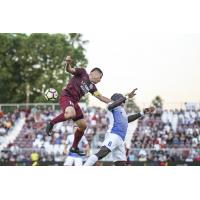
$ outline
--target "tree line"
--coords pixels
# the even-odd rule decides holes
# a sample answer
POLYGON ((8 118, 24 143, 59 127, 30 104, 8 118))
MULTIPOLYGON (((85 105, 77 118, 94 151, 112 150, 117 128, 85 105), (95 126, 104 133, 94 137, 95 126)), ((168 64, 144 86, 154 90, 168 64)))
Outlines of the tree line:
POLYGON ((82 39, 82 35, 78 33, 62 34, 35 33, 31 34, 25 34, 1 33, 0 36, 0 103, 24 103, 28 101, 33 103, 40 102, 45 102, 43 94, 46 89, 51 87, 56 89, 57 91, 61 91, 63 86, 65 86, 70 75, 65 73, 64 66, 64 60, 67 55, 71 55, 73 59, 73 65, 77 65, 79 63, 83 66, 87 65, 88 61, 85 54, 85 46, 88 41, 82 39))

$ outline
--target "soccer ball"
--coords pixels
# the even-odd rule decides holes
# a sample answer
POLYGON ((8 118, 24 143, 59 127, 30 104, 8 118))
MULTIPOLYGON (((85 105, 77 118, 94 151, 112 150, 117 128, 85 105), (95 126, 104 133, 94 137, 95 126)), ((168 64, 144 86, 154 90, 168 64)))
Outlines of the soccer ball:
POLYGON ((52 101, 56 99, 57 99, 58 95, 57 91, 53 88, 50 88, 46 90, 44 94, 44 95, 46 99, 47 100, 51 100, 52 101))

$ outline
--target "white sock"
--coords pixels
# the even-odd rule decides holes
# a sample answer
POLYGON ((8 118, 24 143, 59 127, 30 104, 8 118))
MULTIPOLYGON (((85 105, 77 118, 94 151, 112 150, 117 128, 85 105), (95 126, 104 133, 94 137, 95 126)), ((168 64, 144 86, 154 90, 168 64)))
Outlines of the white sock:
POLYGON ((95 155, 93 155, 89 157, 85 163, 84 166, 92 166, 98 161, 98 157, 95 155))

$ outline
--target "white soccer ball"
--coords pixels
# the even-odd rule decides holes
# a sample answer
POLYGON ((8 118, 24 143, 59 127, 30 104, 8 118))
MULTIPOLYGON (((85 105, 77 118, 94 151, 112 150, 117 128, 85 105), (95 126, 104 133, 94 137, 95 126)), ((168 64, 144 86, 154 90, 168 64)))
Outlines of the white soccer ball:
POLYGON ((47 100, 51 100, 52 101, 56 99, 57 99, 58 95, 57 91, 53 88, 50 88, 46 90, 44 94, 44 95, 46 99, 47 100))

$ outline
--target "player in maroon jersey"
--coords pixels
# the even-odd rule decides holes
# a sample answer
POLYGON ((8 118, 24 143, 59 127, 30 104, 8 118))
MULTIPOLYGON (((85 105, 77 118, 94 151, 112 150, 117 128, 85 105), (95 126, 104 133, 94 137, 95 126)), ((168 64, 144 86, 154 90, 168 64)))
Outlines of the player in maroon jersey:
POLYGON ((105 97, 99 93, 95 85, 96 84, 101 81, 102 75, 103 77, 103 71, 102 73, 101 69, 97 68, 92 69, 90 73, 88 74, 84 68, 74 68, 71 66, 72 60, 70 56, 66 56, 66 72, 70 72, 73 76, 69 81, 67 85, 62 91, 61 95, 59 98, 59 104, 63 112, 52 120, 46 127, 46 131, 48 135, 51 135, 53 127, 56 123, 62 122, 71 119, 77 124, 78 128, 75 133, 75 136, 73 144, 71 149, 70 150, 71 152, 76 153, 83 156, 83 152, 80 151, 77 146, 80 140, 83 135, 86 128, 86 122, 83 115, 82 111, 78 103, 83 96, 89 92, 101 101, 107 103, 111 101, 110 99, 105 97))

